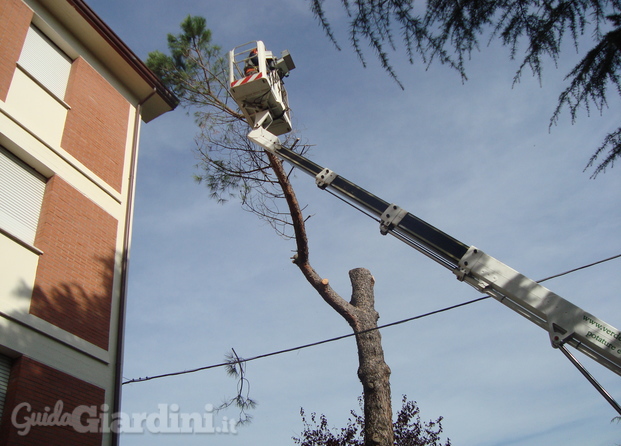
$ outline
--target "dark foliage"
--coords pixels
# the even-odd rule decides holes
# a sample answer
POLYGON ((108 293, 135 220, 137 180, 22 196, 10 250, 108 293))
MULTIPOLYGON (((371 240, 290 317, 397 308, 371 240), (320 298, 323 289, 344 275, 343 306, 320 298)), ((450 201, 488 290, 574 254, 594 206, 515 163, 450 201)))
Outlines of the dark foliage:
MULTIPOLYGON (((620 94, 619 72, 621 52, 621 0, 431 0, 418 6, 414 0, 358 1, 340 0, 349 17, 349 35, 353 47, 364 64, 361 39, 366 41, 377 55, 381 64, 398 83, 396 72, 390 64, 387 49, 396 50, 395 33, 400 33, 410 63, 414 63, 416 54, 427 65, 437 60, 454 68, 466 79, 465 62, 474 51, 480 48, 481 40, 491 41, 497 39, 510 49, 510 59, 522 59, 513 81, 518 82, 525 67, 529 67, 535 76, 541 77, 544 59, 551 59, 556 66, 566 38, 570 39, 577 51, 579 41, 587 32, 591 33, 596 44, 566 78, 570 85, 560 96, 551 124, 556 123, 561 110, 568 106, 573 121, 579 109, 584 108, 587 112, 594 107, 601 113, 606 106, 608 88, 612 86, 620 94), (417 5, 421 13, 415 12, 417 5)), ((608 135, 592 157, 587 167, 595 166, 594 177, 612 165, 621 154, 621 127, 608 135)), ((324 0, 311 0, 311 9, 331 40, 339 47, 325 12, 324 0)))
MULTIPOLYGON (((317 416, 314 412, 310 416, 310 420, 307 419, 305 412, 301 409, 302 420, 305 427, 301 437, 293 437, 294 443, 303 446, 364 446, 364 418, 352 410, 351 414, 353 418, 349 419, 346 427, 338 429, 329 427, 326 415, 317 416)), ((402 407, 399 411, 393 425, 395 437, 395 446, 451 446, 449 438, 442 444, 441 434, 443 430, 441 422, 443 417, 425 423, 421 422, 419 409, 416 402, 408 401, 405 394, 402 399, 402 407)))

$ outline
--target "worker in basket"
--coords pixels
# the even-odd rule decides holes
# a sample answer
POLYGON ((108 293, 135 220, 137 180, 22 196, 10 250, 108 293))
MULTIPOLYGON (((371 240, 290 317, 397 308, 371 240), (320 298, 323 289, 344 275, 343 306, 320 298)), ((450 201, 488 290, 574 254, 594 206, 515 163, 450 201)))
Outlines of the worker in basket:
POLYGON ((259 72, 258 52, 256 48, 252 50, 251 49, 248 59, 246 59, 246 64, 244 70, 245 76, 249 76, 255 74, 259 72))
MULTIPOLYGON (((246 63, 244 69, 244 75, 248 76, 259 73, 259 63, 258 52, 256 48, 250 51, 249 56, 246 60, 246 63)), ((273 59, 269 59, 266 61, 268 70, 271 71, 275 69, 275 62, 273 59)))

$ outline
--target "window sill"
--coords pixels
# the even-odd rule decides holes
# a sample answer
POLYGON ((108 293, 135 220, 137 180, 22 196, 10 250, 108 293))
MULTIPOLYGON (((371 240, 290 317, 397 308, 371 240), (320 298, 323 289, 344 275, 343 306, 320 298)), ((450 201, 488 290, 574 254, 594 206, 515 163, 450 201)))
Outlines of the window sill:
POLYGON ((55 94, 45 86, 25 68, 17 61, 17 68, 22 72, 53 98, 66 109, 70 110, 71 108, 64 100, 55 94))
POLYGON ((22 246, 29 250, 38 255, 43 255, 43 251, 37 248, 33 245, 27 242, 16 236, 1 228, 0 229, 0 234, 4 235, 22 246))

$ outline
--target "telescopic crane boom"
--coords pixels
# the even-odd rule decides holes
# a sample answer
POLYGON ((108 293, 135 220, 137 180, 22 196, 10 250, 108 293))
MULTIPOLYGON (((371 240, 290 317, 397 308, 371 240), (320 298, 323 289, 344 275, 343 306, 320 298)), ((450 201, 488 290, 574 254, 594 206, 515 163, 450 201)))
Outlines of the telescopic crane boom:
MULTIPOLYGON (((248 107, 235 86, 254 81, 249 74, 236 79, 231 70, 231 94, 240 106, 252 129, 248 135, 250 140, 315 178, 318 187, 333 191, 346 201, 374 216, 380 221, 380 234, 391 234, 451 271, 461 281, 488 295, 547 331, 552 347, 560 349, 612 406, 621 415, 621 408, 565 347, 570 345, 621 376, 621 331, 568 301, 475 247, 461 242, 394 204, 381 199, 330 170, 318 165, 301 155, 281 145, 278 135, 283 134, 281 124, 269 124, 285 117, 290 129, 290 122, 288 104, 282 102, 276 107, 272 105, 280 98, 287 99, 281 76, 269 86, 269 91, 265 90, 260 101, 257 96, 248 107), (263 119, 252 118, 259 113, 263 119)), ((291 59, 287 51, 280 63, 286 65, 284 58, 291 59)), ((264 48, 262 41, 250 47, 264 48)), ((235 49, 229 56, 234 57, 235 49)))

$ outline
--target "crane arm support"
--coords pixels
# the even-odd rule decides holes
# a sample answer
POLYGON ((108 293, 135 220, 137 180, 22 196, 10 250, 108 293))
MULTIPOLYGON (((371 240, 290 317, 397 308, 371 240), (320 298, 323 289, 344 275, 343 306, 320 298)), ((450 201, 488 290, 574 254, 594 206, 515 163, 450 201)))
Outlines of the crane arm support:
POLYGON ((604 322, 473 246, 466 245, 396 205, 388 203, 332 171, 281 145, 278 135, 290 132, 292 128, 287 97, 282 80, 295 66, 288 52, 283 52, 282 59, 276 59, 264 46, 262 41, 256 41, 242 45, 229 52, 230 93, 240 107, 251 128, 248 138, 272 154, 314 177, 318 187, 327 190, 378 221, 381 235, 391 234, 454 273, 460 281, 464 281, 479 291, 492 297, 548 332, 552 346, 562 351, 621 415, 621 408, 565 348, 565 344, 571 345, 617 374, 621 376, 621 331, 604 322))
POLYGON ((621 332, 613 327, 564 299, 546 288, 478 249, 464 244, 410 213, 381 199, 332 171, 281 145, 278 138, 259 126, 250 132, 249 139, 313 177, 320 188, 331 190, 356 207, 363 209, 380 221, 380 233, 385 234, 390 233, 454 272, 458 279, 467 283, 483 293, 488 294, 548 332, 552 346, 558 348, 568 343, 621 376, 621 332))

